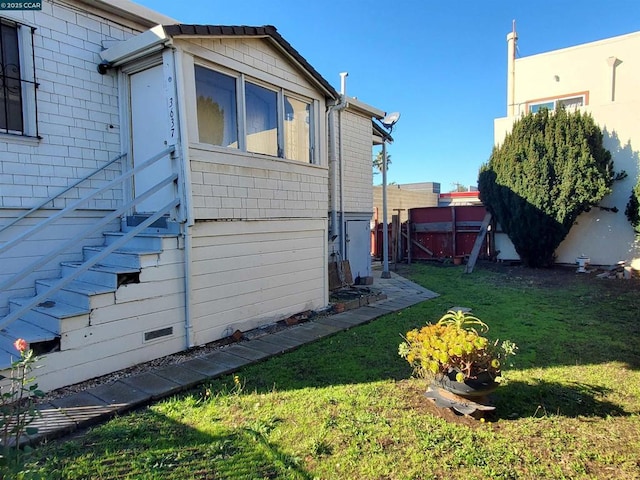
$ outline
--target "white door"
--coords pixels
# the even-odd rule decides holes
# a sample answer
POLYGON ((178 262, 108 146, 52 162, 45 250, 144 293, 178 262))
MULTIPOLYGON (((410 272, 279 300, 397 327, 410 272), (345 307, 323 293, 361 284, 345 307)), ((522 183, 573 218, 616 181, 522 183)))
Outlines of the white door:
POLYGON ((371 233, 369 221, 354 221, 346 221, 347 256, 354 281, 358 276, 362 277, 371 276, 371 261, 370 257, 371 253, 371 233))
MULTIPOLYGON (((131 138, 133 162, 134 167, 143 163, 167 148, 167 129, 168 121, 167 100, 164 85, 163 66, 159 65, 134 74, 130 75, 131 107, 131 138)), ((134 176, 133 186, 135 198, 148 190, 170 175, 172 171, 171 159, 168 155, 146 168, 134 176)), ((168 185, 137 205, 135 209, 136 213, 151 213, 155 212, 175 198, 175 190, 173 185, 168 185)))

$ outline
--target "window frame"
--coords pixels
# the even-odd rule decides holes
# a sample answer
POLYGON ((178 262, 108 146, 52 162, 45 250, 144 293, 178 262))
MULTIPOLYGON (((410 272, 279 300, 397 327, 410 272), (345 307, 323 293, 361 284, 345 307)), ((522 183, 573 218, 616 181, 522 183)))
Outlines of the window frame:
MULTIPOLYGON (((196 125, 198 129, 198 140, 202 142, 220 147, 233 149, 237 150, 241 148, 240 131, 240 125, 241 121, 238 108, 238 81, 237 77, 229 73, 211 69, 202 65, 194 64, 194 79, 196 83, 196 125), (197 69, 209 70, 215 74, 230 78, 234 83, 234 88, 233 97, 235 113, 235 124, 231 126, 235 128, 235 142, 237 146, 212 144, 207 142, 203 142, 200 139, 200 126, 198 110, 197 80, 197 69)), ((224 138, 224 131, 223 136, 224 138)))
MULTIPOLYGON (((197 113, 196 117, 197 137, 199 143, 205 143, 214 147, 256 155, 262 155, 267 157, 293 161, 303 164, 319 165, 317 138, 318 115, 319 109, 319 103, 317 99, 311 98, 272 84, 265 82, 241 72, 233 71, 217 65, 212 65, 203 60, 197 59, 193 62, 195 79, 195 67, 207 69, 236 79, 236 100, 238 136, 238 148, 214 145, 201 141, 197 123, 197 113), (247 110, 246 87, 248 83, 276 93, 277 152, 276 156, 264 153, 249 151, 247 147, 247 110), (309 148, 309 154, 306 160, 291 158, 286 158, 285 137, 285 98, 292 98, 310 105, 309 148)), ((194 83, 194 92, 196 100, 198 94, 194 83)))
POLYGON ((282 109, 283 113, 282 118, 283 124, 282 128, 283 140, 283 156, 287 159, 303 162, 303 160, 287 157, 287 140, 286 135, 287 131, 285 122, 286 122, 286 103, 287 98, 309 105, 309 130, 307 163, 315 164, 315 152, 316 140, 315 136, 316 126, 316 103, 313 99, 309 99, 291 92, 285 91, 283 89, 282 102, 282 109))
POLYGON ((273 157, 284 158, 282 136, 282 122, 283 110, 281 106, 282 98, 281 89, 277 89, 260 82, 253 79, 247 79, 245 76, 242 87, 242 94, 244 98, 244 110, 243 108, 244 117, 245 137, 244 135, 245 149, 248 153, 253 153, 265 155, 273 157), (275 94, 275 113, 276 135, 276 155, 271 155, 267 153, 253 151, 249 150, 248 141, 247 105, 247 86, 251 85, 275 94))
POLYGON ((528 113, 536 113, 543 108, 547 108, 551 111, 555 111, 561 102, 581 98, 583 103, 575 108, 583 107, 589 104, 589 91, 584 92, 580 92, 559 96, 543 98, 529 101, 526 104, 528 113), (548 106, 552 104, 552 108, 548 106))
MULTIPOLYGON (((18 56, 20 76, 19 80, 21 86, 20 90, 21 94, 22 126, 22 130, 9 130, 8 121, 6 127, 0 128, 0 134, 6 139, 13 138, 28 137, 40 139, 38 128, 37 90, 39 86, 36 77, 35 62, 34 37, 36 28, 4 16, 0 16, 0 23, 4 26, 16 29, 18 49, 18 56)), ((5 115, 1 111, 0 115, 5 115)))

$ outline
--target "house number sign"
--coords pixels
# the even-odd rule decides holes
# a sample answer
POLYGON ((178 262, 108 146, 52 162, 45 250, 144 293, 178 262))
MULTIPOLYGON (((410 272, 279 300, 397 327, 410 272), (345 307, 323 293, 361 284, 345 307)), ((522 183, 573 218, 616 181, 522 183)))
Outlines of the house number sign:
POLYGON ((167 103, 167 145, 176 145, 178 141, 178 124, 176 98, 175 73, 173 51, 169 50, 165 50, 163 53, 163 71, 165 82, 165 88, 167 103))

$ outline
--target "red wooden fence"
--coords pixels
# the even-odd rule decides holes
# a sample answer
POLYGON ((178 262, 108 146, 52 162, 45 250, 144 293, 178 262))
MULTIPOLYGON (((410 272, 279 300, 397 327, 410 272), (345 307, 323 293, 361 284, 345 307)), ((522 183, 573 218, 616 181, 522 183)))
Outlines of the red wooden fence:
MULTIPOLYGON (((435 259, 470 255, 486 211, 483 206, 453 206, 449 207, 428 207, 409 209, 408 214, 408 220, 400 224, 401 234, 398 240, 398 227, 391 222, 388 229, 389 241, 389 260, 406 260, 435 259)), ((372 254, 377 258, 382 258, 382 224, 377 222, 373 237, 372 254)), ((482 251, 488 254, 489 242, 486 238, 482 251)))

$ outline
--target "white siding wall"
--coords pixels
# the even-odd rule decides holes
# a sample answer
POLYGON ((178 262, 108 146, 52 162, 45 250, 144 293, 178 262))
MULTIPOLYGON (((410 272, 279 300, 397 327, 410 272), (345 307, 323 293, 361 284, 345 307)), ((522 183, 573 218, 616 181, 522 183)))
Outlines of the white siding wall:
POLYGON ((195 218, 199 220, 224 219, 246 220, 290 218, 326 218, 327 206, 327 168, 303 164, 299 162, 265 158, 260 156, 250 156, 236 152, 223 152, 201 147, 190 149, 192 195, 195 218))
POLYGON ((344 210, 348 212, 371 213, 373 209, 373 202, 372 183, 373 179, 372 160, 372 128, 371 117, 363 116, 348 110, 342 112, 341 127, 344 157, 343 161, 344 175, 344 210))
MULTIPOLYGON (((103 41, 125 39, 136 33, 133 29, 82 10, 77 2, 44 0, 42 11, 1 11, 0 16, 36 28, 33 39, 35 71, 37 83, 37 122, 40 139, 0 133, 0 225, 4 225, 24 211, 55 195, 77 179, 81 178, 121 153, 119 126, 117 79, 113 74, 100 75, 97 70, 103 41)), ((84 207, 88 209, 58 223, 33 240, 0 255, 3 268, 0 274, 0 281, 34 260, 34 255, 50 250, 62 240, 76 236, 99 217, 122 203, 122 189, 118 188, 106 192, 84 207)), ((39 272, 0 294, 0 315, 6 314, 7 298, 32 294, 35 279, 58 275, 60 261, 79 259, 81 244, 101 244, 103 240, 99 232, 46 266, 39 272)), ((117 162, 46 207, 63 208, 70 201, 80 198, 120 173, 122 166, 117 162)), ((34 222, 25 219, 16 227, 0 233, 0 242, 9 240, 34 222)), ((115 222, 111 227, 119 229, 115 222)))
MULTIPOLYGON (((57 193, 75 179, 80 178, 121 153, 120 148, 117 81, 114 75, 100 75, 96 68, 100 61, 99 53, 105 40, 122 40, 134 34, 132 29, 82 11, 70 3, 44 1, 42 11, 2 11, 0 15, 36 28, 34 35, 35 73, 39 86, 37 93, 39 139, 0 134, 0 207, 32 207, 36 201, 45 199, 57 193)), ((107 193, 93 204, 95 208, 112 208, 121 201, 122 196, 120 191, 107 193)), ((94 188, 121 168, 117 165, 84 185, 83 189, 94 188)), ((77 198, 82 193, 76 190, 69 193, 69 198, 77 198)))
POLYGON ((249 222, 199 222, 193 227, 192 306, 194 341, 197 345, 230 335, 237 329, 244 331, 265 324, 280 320, 301 311, 319 309, 327 303, 326 257, 326 220, 274 220, 249 222))
MULTIPOLYGON (((603 131, 605 147, 612 153, 615 171, 625 170, 628 174, 627 179, 615 183, 613 192, 600 203, 607 207, 617 206, 619 212, 613 213, 595 208, 579 217, 576 224, 557 250, 557 261, 561 263, 575 263, 576 257, 583 255, 590 257, 593 264, 610 265, 622 260, 633 262, 635 268, 640 268, 640 248, 624 212, 632 187, 636 183, 639 172, 640 136, 637 127, 640 122, 640 91, 637 87, 640 76, 640 64, 637 60, 637 53, 640 48, 640 32, 569 48, 517 59, 515 65, 515 94, 516 112, 526 112, 526 103, 535 100, 572 94, 580 92, 588 92, 588 105, 581 109, 590 113, 603 131), (614 78, 610 57, 618 58, 614 78)), ((494 140, 498 145, 510 129, 517 116, 495 119, 494 140)))
POLYGON ((203 39, 177 41, 178 47, 186 53, 183 62, 188 118, 190 175, 195 225, 190 229, 193 239, 191 291, 193 338, 195 345, 210 342, 231 334, 238 329, 243 331, 280 320, 296 313, 325 306, 328 300, 326 252, 328 196, 328 175, 326 155, 325 97, 264 39, 203 39), (228 73, 243 73, 248 81, 255 80, 301 95, 316 102, 318 164, 293 161, 198 143, 195 91, 189 90, 195 63, 221 69, 228 73))

